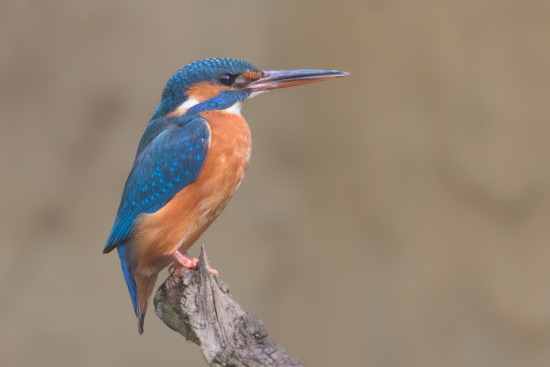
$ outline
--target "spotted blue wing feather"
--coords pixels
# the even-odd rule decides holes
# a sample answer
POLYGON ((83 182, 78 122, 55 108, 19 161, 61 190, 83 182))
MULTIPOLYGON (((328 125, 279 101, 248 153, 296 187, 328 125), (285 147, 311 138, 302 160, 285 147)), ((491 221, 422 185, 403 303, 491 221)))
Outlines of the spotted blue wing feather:
POLYGON ((113 228, 105 246, 104 253, 109 252, 119 244, 130 237, 135 220, 143 213, 153 213, 160 209, 182 189, 196 180, 203 165, 208 149, 210 134, 209 128, 205 120, 197 116, 193 118, 183 117, 169 119, 165 118, 153 120, 149 125, 140 143, 134 164, 126 183, 113 228))

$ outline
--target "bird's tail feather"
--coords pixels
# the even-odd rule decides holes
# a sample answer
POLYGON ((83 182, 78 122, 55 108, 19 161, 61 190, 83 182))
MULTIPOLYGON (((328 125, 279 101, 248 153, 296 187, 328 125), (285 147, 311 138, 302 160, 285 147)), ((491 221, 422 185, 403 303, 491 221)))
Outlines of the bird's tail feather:
POLYGON ((118 253, 121 263, 123 273, 128 289, 137 320, 138 324, 138 330, 141 335, 144 330, 143 328, 145 312, 142 312, 138 298, 138 290, 137 285, 128 261, 126 253, 126 244, 120 244, 117 248, 118 253))

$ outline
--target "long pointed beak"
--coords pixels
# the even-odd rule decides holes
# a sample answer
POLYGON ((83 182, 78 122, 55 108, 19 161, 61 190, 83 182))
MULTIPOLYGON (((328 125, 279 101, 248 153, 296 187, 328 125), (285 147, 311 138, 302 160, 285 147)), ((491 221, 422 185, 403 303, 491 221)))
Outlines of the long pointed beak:
POLYGON ((268 91, 273 89, 289 87, 328 80, 349 75, 349 73, 335 70, 320 70, 303 69, 299 70, 272 70, 264 71, 264 75, 259 79, 248 84, 245 88, 250 89, 254 92, 259 92, 268 91))

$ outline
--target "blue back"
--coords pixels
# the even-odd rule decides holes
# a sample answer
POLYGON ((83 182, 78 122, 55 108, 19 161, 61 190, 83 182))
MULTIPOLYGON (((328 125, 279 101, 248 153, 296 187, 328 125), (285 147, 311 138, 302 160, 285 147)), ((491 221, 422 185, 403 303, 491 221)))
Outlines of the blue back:
POLYGON ((160 209, 175 195, 185 187, 196 180, 204 162, 209 143, 210 131, 205 120, 197 116, 183 116, 175 118, 161 118, 152 120, 143 137, 131 172, 126 183, 113 228, 108 238, 104 252, 109 252, 119 243, 128 239, 131 233, 133 225, 138 216, 143 213, 153 213, 160 209))

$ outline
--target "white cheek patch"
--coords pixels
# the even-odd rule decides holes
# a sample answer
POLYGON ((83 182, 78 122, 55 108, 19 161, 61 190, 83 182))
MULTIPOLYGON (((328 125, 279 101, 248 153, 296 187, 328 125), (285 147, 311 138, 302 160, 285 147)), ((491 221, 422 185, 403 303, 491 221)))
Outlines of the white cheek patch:
POLYGON ((184 113, 192 107, 200 103, 200 101, 194 98, 189 97, 189 98, 178 107, 177 110, 182 112, 183 113, 184 113))

